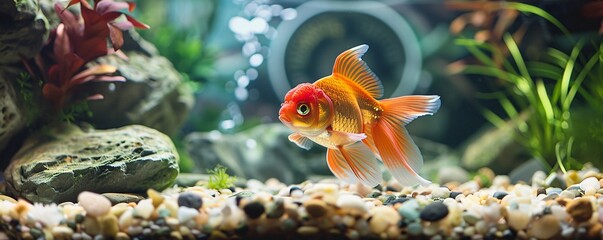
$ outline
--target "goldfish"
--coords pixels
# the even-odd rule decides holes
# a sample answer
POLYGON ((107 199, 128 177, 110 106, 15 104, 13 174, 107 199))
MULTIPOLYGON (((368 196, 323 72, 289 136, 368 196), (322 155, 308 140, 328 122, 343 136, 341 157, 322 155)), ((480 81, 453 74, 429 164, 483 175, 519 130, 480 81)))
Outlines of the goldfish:
POLYGON ((439 109, 441 103, 439 95, 413 95, 377 100, 383 96, 383 86, 378 78, 361 58, 368 49, 368 45, 364 44, 347 50, 337 56, 331 75, 319 79, 313 83, 301 83, 287 93, 279 111, 279 120, 294 132, 287 138, 303 149, 310 149, 314 142, 327 148, 326 158, 329 169, 338 179, 351 184, 360 183, 369 186, 376 186, 383 181, 379 160, 397 181, 405 185, 427 185, 432 183, 418 174, 423 164, 423 158, 417 146, 408 134, 405 126, 419 116, 432 115, 439 109))

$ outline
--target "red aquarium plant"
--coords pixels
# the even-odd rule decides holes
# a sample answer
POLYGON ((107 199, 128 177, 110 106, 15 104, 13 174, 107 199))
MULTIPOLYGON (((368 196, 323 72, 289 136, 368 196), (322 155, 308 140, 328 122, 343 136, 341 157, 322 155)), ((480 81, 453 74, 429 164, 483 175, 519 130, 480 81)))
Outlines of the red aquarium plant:
MULTIPOLYGON (((86 67, 86 64, 99 57, 114 53, 122 47, 123 43, 122 31, 127 30, 133 27, 146 29, 150 28, 123 12, 124 8, 131 12, 135 7, 134 3, 124 2, 115 2, 111 0, 95 0, 93 8, 87 1, 77 0, 71 0, 66 8, 79 3, 81 11, 81 18, 68 11, 59 3, 55 4, 55 10, 62 22, 52 31, 47 44, 42 51, 36 58, 36 63, 42 72, 44 83, 42 90, 43 96, 49 100, 57 110, 77 100, 74 94, 79 86, 90 81, 125 81, 125 77, 113 75, 118 68, 106 64, 102 64, 86 67), (125 14, 125 21, 115 20, 125 14), (109 48, 108 39, 112 48, 109 48)), ((101 94, 93 94, 85 99, 103 99, 101 94)))

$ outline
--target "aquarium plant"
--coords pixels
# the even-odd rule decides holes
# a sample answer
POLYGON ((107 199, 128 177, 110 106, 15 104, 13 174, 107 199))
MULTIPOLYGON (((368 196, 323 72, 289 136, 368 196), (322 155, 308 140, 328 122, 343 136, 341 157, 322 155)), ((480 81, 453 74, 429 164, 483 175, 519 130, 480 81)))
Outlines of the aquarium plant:
POLYGON ((36 69, 34 69, 34 65, 24 60, 25 65, 32 76, 42 79, 42 95, 50 104, 50 108, 57 112, 68 109, 61 114, 69 121, 73 120, 73 111, 86 112, 86 104, 81 100, 103 99, 102 95, 98 94, 84 95, 79 91, 81 86, 92 81, 125 81, 124 77, 114 75, 117 70, 115 66, 105 64, 87 65, 97 58, 109 54, 117 53, 123 44, 123 31, 134 27, 145 29, 150 28, 122 11, 126 9, 131 12, 135 7, 134 3, 124 2, 115 2, 111 0, 95 0, 92 6, 86 1, 71 0, 65 9, 59 2, 53 6, 60 19, 58 26, 51 31, 48 41, 39 54, 34 58, 36 69), (73 14, 67 8, 79 3, 80 6, 81 17, 73 14), (122 16, 125 16, 125 21, 115 21, 122 16), (111 48, 107 45, 107 38, 109 41, 111 48))
MULTIPOLYGON (((539 8, 521 3, 505 3, 494 6, 503 9, 509 9, 526 14, 533 14, 543 18, 557 27, 563 32, 572 46, 568 53, 556 48, 547 48, 543 54, 534 59, 528 58, 522 52, 518 40, 522 37, 507 32, 502 34, 500 39, 503 44, 498 44, 498 39, 484 39, 475 34, 475 38, 457 37, 456 43, 465 47, 476 60, 476 64, 464 64, 459 71, 465 74, 476 74, 498 80, 504 90, 488 94, 498 100, 504 113, 498 114, 489 109, 483 109, 484 116, 496 126, 503 127, 506 118, 519 122, 518 141, 528 149, 532 156, 542 161, 545 167, 551 170, 559 169, 565 172, 568 168, 577 169, 581 167, 584 161, 591 161, 597 159, 575 159, 573 152, 573 147, 577 139, 573 130, 572 114, 576 105, 574 101, 580 97, 580 104, 592 107, 598 106, 597 93, 590 93, 585 86, 598 81, 603 77, 601 70, 601 48, 600 43, 583 39, 576 41, 570 36, 568 31, 556 18, 539 8), (588 42, 597 50, 594 54, 588 54, 583 49, 588 42)), ((512 24, 507 22, 505 26, 512 24)))
POLYGON ((208 169, 209 179, 207 185, 208 188, 212 189, 216 189, 216 190, 229 188, 233 185, 236 180, 236 177, 232 176, 231 176, 226 172, 227 170, 224 166, 218 165, 213 169, 209 170, 208 169))

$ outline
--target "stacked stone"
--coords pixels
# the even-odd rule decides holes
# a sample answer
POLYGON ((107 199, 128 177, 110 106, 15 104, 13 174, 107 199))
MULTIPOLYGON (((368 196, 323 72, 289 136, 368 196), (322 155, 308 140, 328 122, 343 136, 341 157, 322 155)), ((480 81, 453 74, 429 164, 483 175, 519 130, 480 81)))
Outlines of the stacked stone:
POLYGON ((218 190, 207 189, 201 185, 184 188, 174 187, 161 192, 150 189, 144 198, 126 194, 101 194, 81 192, 77 203, 65 202, 58 205, 31 204, 24 200, 18 200, 0 195, 0 228, 6 233, 0 233, 0 238, 41 239, 223 239, 244 238, 269 239, 273 238, 306 239, 363 239, 367 238, 408 239, 597 239, 603 238, 603 175, 591 169, 589 171, 571 172, 562 176, 555 174, 547 176, 541 173, 535 174, 531 186, 524 183, 511 184, 508 176, 482 176, 464 183, 449 183, 443 186, 435 184, 427 187, 403 187, 392 182, 384 187, 370 188, 360 185, 347 185, 334 180, 308 181, 298 185, 288 186, 273 179, 263 182, 251 179, 241 187, 218 190), (569 187, 554 187, 555 180, 563 179, 562 183, 569 187))

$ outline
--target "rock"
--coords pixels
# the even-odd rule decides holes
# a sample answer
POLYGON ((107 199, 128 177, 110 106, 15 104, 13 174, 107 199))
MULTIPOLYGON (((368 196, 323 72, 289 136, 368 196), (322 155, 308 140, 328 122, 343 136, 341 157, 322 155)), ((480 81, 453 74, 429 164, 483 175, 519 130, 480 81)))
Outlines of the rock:
POLYGON ((380 207, 376 207, 371 211, 373 216, 369 222, 369 226, 372 232, 379 234, 385 231, 390 226, 395 226, 401 218, 397 211, 390 207, 382 206, 380 207))
POLYGON ((584 179, 579 185, 582 190, 584 191, 584 195, 587 196, 591 196, 593 195, 601 188, 598 179, 594 177, 591 177, 584 179))
POLYGON ((450 196, 450 192, 452 192, 447 188, 443 187, 439 187, 432 190, 432 194, 431 192, 433 198, 447 198, 450 196))
POLYGON ((148 219, 153 213, 155 209, 150 199, 144 199, 139 202, 134 208, 133 216, 135 217, 139 217, 143 219, 148 219))
POLYGON ((198 194, 191 192, 183 192, 185 193, 181 193, 178 197, 178 205, 181 206, 190 208, 195 209, 199 209, 202 207, 203 203, 202 199, 198 194))
POLYGON ((317 234, 319 230, 317 227, 309 226, 302 226, 297 229, 297 233, 303 236, 307 236, 317 234))
POLYGON ((569 213, 575 221, 579 222, 583 222, 587 221, 592 217, 593 211, 592 205, 589 199, 587 198, 579 198, 572 201, 567 204, 566 209, 567 213, 569 213))
POLYGON ((468 172, 464 169, 460 167, 456 166, 448 166, 446 167, 440 168, 438 171, 439 183, 442 184, 453 182, 463 183, 469 180, 469 176, 468 172))
POLYGON ((242 178, 255 179, 262 181, 272 178, 276 178, 285 183, 289 184, 306 181, 311 175, 332 175, 327 167, 325 156, 326 149, 319 146, 315 146, 309 150, 302 149, 288 140, 288 135, 292 133, 288 128, 279 123, 276 124, 264 124, 236 134, 222 134, 216 131, 212 132, 197 132, 187 135, 184 141, 185 148, 195 163, 196 167, 195 172, 205 173, 207 169, 213 169, 218 163, 228 169, 228 173, 242 178))
POLYGON ((182 206, 178 208, 178 219, 180 223, 184 225, 185 224, 189 221, 195 217, 199 214, 199 212, 197 208, 192 208, 184 206, 182 206))
POLYGON ((13 158, 11 163, 4 173, 8 188, 13 194, 39 203, 73 201, 81 191, 110 192, 143 192, 150 188, 161 189, 171 186, 178 173, 178 155, 170 139, 166 136, 155 130, 142 126, 134 125, 112 130, 88 130, 84 131, 71 125, 65 125, 49 130, 48 136, 42 133, 30 137, 13 158))
POLYGON ((424 207, 420 214, 420 218, 425 221, 427 221, 434 222, 442 219, 448 215, 449 211, 447 206, 441 202, 434 202, 424 207))
POLYGON ((356 215, 361 215, 368 212, 367 206, 364 203, 361 198, 355 195, 342 195, 337 199, 336 206, 349 213, 349 214, 356 215))
POLYGON ((110 214, 105 216, 100 220, 101 230, 101 234, 107 237, 112 238, 116 236, 119 231, 118 222, 118 220, 116 216, 110 214))
POLYGON ((538 219, 533 222, 529 231, 528 232, 531 236, 540 239, 548 239, 553 237, 558 234, 561 230, 561 225, 560 227, 559 221, 555 216, 551 215, 545 215, 538 219))
POLYGON ((326 204, 324 201, 315 199, 311 199, 304 202, 304 206, 309 215, 314 218, 319 218, 323 216, 327 213, 328 209, 326 204))
POLYGON ((21 0, 17 1, 4 1, 0 2, 0 16, 2 16, 2 30, 0 33, 0 64, 4 64, 17 63, 21 61, 23 57, 27 59, 33 58, 41 49, 45 40, 46 40, 49 28, 47 20, 40 10, 38 1, 32 0, 21 0))
POLYGON ((78 195, 78 201, 79 205, 83 207, 87 215, 95 217, 99 217, 108 214, 111 209, 111 202, 105 197, 99 194, 91 192, 85 191, 78 195))
POLYGON ((265 209, 264 205, 262 203, 255 201, 250 203, 249 203, 244 206, 243 209, 247 216, 252 219, 256 219, 258 218, 264 213, 265 209))
POLYGON ((497 191, 499 192, 494 192, 493 194, 493 198, 494 197, 498 199, 501 200, 506 196, 509 194, 505 192, 497 191))
POLYGON ((109 199, 112 205, 114 205, 120 203, 128 203, 132 202, 136 203, 143 199, 144 199, 144 197, 140 195, 135 194, 119 193, 104 193, 100 195, 102 195, 108 199, 109 199))
POLYGON ((516 209, 512 208, 507 210, 507 214, 505 218, 510 228, 515 229, 513 230, 519 231, 525 229, 529 223, 530 219, 530 215, 529 212, 528 212, 523 209, 516 209))
POLYGON ((532 178, 533 173, 539 171, 546 171, 545 168, 540 160, 536 159, 532 159, 530 160, 525 162, 518 166, 509 173, 509 176, 511 180, 511 182, 516 183, 520 181, 523 181, 527 183, 530 183, 532 178))
POLYGON ((399 214, 405 219, 410 220, 408 221, 413 221, 419 218, 420 214, 419 210, 419 206, 418 202, 414 199, 410 199, 402 204, 398 209, 399 214))
POLYGON ((159 55, 156 48, 142 39, 135 31, 124 32, 124 45, 121 49, 129 59, 125 60, 114 54, 109 55, 98 58, 95 62, 107 64, 117 67, 119 74, 125 77, 127 81, 118 83, 98 82, 90 84, 94 92, 102 94, 105 98, 101 101, 92 101, 88 103, 93 114, 92 118, 87 120, 100 129, 120 127, 125 125, 138 124, 150 127, 169 135, 174 135, 179 131, 193 105, 194 100, 191 90, 185 86, 181 76, 167 59, 159 55))
POLYGON ((515 135, 518 130, 518 124, 522 121, 508 121, 500 127, 492 127, 481 131, 469 140, 466 148, 462 157, 462 164, 468 169, 477 169, 483 167, 488 167, 496 169, 500 172, 506 173, 512 170, 511 168, 525 161, 520 157, 527 150, 515 141, 515 135))
MULTIPOLYGON (((24 129, 34 116, 36 106, 31 106, 33 99, 27 99, 26 95, 32 96, 34 90, 19 86, 18 81, 22 81, 34 82, 30 79, 21 80, 20 73, 25 73, 25 70, 7 66, 0 66, 0 169, 8 165, 10 159, 10 155, 16 150, 17 146, 16 141, 12 140, 14 136, 24 129), (10 153, 5 149, 13 151, 10 153)), ((0 52, 2 51, 2 47, 0 47, 0 52)))

